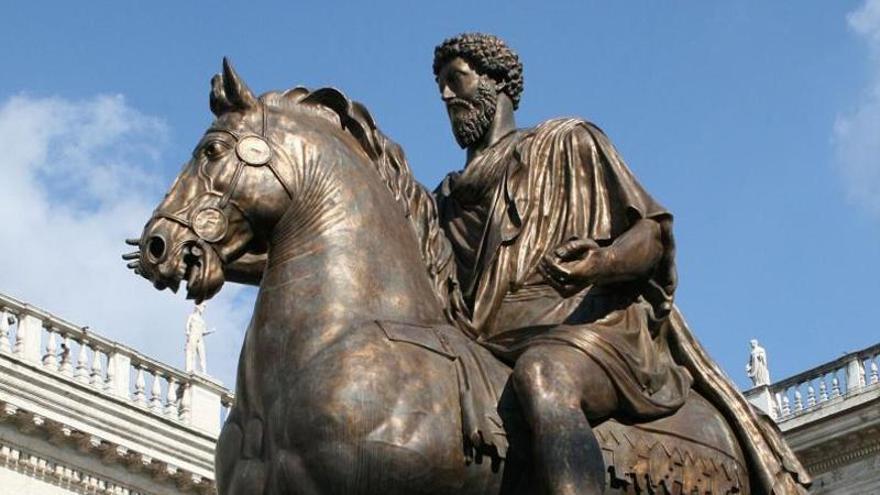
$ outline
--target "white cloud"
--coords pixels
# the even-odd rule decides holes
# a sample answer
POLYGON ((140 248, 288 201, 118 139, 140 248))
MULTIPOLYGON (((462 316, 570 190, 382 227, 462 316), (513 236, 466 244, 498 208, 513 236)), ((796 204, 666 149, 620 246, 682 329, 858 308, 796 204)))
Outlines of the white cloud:
MULTIPOLYGON (((147 281, 128 272, 119 256, 127 249, 122 239, 137 236, 168 184, 163 184, 157 169, 169 130, 162 120, 147 116, 128 106, 122 96, 102 96, 83 101, 15 96, 0 106, 0 229, 0 292, 33 304, 80 325, 89 325, 94 331, 177 367, 183 366, 184 322, 192 306, 182 295, 156 291, 147 281)), ((207 306, 206 319, 218 332, 207 338, 209 372, 232 387, 241 340, 252 308, 253 292, 230 284, 207 306)))
POLYGON ((858 9, 848 14, 847 20, 852 29, 861 35, 866 36, 876 49, 880 43, 880 1, 874 0, 866 0, 864 4, 858 9))
POLYGON ((880 0, 866 0, 862 6, 848 15, 847 20, 851 29, 867 43, 873 72, 871 82, 854 111, 837 119, 834 128, 834 143, 837 162, 844 179, 850 199, 880 217, 880 0))

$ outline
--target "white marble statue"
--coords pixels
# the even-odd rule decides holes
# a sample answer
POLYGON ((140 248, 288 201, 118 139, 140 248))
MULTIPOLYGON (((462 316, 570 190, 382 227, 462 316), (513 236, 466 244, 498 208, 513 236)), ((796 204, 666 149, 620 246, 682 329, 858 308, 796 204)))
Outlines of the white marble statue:
POLYGON ((186 341, 185 345, 186 371, 190 373, 194 372, 207 373, 206 366, 206 354, 204 341, 204 337, 210 334, 215 330, 207 331, 207 327, 203 316, 206 305, 204 302, 195 306, 192 313, 188 317, 186 325, 186 341))
POLYGON ((766 385, 770 385, 770 377, 767 359, 766 350, 759 344, 757 340, 753 339, 750 342, 751 349, 749 362, 746 366, 746 370, 747 374, 752 381, 754 387, 766 385))

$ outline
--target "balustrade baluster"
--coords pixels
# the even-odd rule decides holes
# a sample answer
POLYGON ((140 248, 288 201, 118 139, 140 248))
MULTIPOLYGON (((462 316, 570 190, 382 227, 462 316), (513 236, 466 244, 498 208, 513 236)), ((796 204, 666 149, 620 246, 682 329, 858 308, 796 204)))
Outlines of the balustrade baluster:
POLYGON ((11 353, 11 347, 9 337, 12 316, 3 309, 0 313, 0 353, 11 353))
POLYGON ((92 363, 90 384, 96 388, 100 389, 104 389, 103 370, 101 352, 96 346, 94 350, 92 363))
POLYGON ((13 354, 17 356, 22 356, 24 353, 24 333, 21 329, 20 320, 17 325, 15 339, 13 347, 13 354))
POLYGON ((841 394, 839 379, 835 370, 832 381, 832 390, 831 397, 832 399, 840 396, 841 394))
POLYGON ((145 388, 146 384, 145 381, 143 365, 138 363, 137 369, 135 385, 134 402, 140 406, 145 407, 147 406, 147 401, 145 392, 145 388))
POLYGON ((823 374, 819 379, 820 396, 819 403, 824 402, 828 400, 827 387, 826 382, 826 378, 823 374))
POLYGON ((803 403, 801 394, 800 389, 801 384, 795 387, 794 396, 794 408, 795 412, 799 412, 803 411, 803 403))
POLYGON ((782 408, 783 416, 788 416, 792 413, 791 412, 790 402, 786 390, 786 392, 782 397, 782 408))
POLYGON ((186 424, 189 424, 191 419, 191 387, 186 382, 181 385, 183 388, 181 399, 180 416, 180 420, 186 424))
POLYGON ((75 379, 82 383, 88 383, 89 379, 88 354, 88 340, 83 339, 80 343, 75 374, 75 379))
POLYGON ((47 328, 47 343, 45 348, 46 352, 42 360, 44 367, 54 371, 58 369, 57 352, 56 332, 51 328, 47 328))
POLYGON ((163 402, 161 395, 161 386, 160 382, 162 375, 159 371, 153 371, 153 381, 151 390, 150 409, 157 414, 161 414, 163 402))
POLYGON ((810 408, 814 407, 816 404, 816 397, 815 390, 811 382, 807 389, 807 407, 810 408))
POLYGON ((61 373, 67 376, 73 376, 73 367, 71 358, 70 335, 64 332, 61 348, 61 361, 59 367, 61 373))
POLYGON ((177 384, 174 377, 169 377, 166 398, 165 414, 175 419, 177 419, 179 413, 177 393, 177 384))

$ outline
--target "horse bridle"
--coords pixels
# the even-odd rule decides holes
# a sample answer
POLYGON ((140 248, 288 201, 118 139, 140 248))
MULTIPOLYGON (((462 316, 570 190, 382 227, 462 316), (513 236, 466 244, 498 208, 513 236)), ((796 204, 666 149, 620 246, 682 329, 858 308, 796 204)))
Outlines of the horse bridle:
POLYGON ((228 232, 229 220, 228 209, 230 205, 238 210, 248 223, 253 226, 249 217, 231 198, 246 166, 260 167, 267 166, 285 191, 289 198, 293 199, 291 188, 284 179, 273 162, 275 145, 266 136, 266 109, 261 103, 262 117, 262 128, 260 134, 241 134, 230 129, 212 127, 206 132, 216 132, 228 134, 236 141, 234 146, 238 162, 228 189, 223 194, 213 188, 213 181, 208 177, 206 190, 191 200, 180 210, 173 212, 157 209, 153 214, 150 220, 162 218, 175 222, 193 231, 199 239, 217 251, 213 245, 225 239, 228 232))

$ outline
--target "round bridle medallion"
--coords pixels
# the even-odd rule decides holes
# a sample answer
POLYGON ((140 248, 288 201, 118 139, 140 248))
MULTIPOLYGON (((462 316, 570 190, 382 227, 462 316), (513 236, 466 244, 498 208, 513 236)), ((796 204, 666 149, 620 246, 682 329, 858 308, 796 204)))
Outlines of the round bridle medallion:
MULTIPOLYGON (((217 132, 224 132, 236 138, 235 151, 239 161, 228 189, 223 194, 213 189, 213 182, 209 181, 206 194, 219 198, 216 205, 200 207, 198 197, 187 204, 181 211, 171 212, 159 210, 154 213, 154 218, 165 218, 192 229, 199 238, 208 243, 216 243, 224 239, 228 233, 229 219, 225 210, 230 202, 231 198, 245 166, 266 166, 280 183, 289 197, 293 197, 289 186, 280 175, 272 163, 273 153, 272 148, 266 138, 255 135, 248 135, 241 137, 237 133, 227 129, 211 129, 217 132)), ((242 211, 240 206, 232 202, 233 206, 247 219, 247 215, 242 211)))
POLYGON ((224 238, 226 234, 228 225, 228 221, 225 214, 219 209, 212 207, 207 207, 200 210, 195 216, 192 223, 194 232, 206 242, 216 242, 224 238))
POLYGON ((268 163, 272 155, 271 149, 268 144, 263 138, 256 136, 245 136, 239 140, 236 146, 236 152, 239 158, 244 162, 253 166, 260 166, 268 163))

